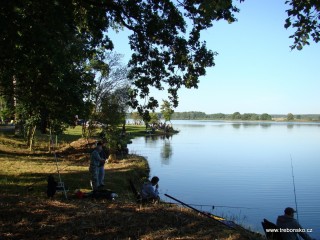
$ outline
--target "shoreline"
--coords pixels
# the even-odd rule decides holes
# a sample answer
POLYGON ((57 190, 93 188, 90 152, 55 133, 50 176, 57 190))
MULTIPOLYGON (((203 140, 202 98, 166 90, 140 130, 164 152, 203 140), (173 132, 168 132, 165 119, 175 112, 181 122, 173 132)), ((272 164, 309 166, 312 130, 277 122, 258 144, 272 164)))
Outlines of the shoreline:
POLYGON ((87 148, 87 143, 85 139, 80 139, 75 142, 69 143, 64 151, 58 153, 64 156, 58 162, 62 180, 69 186, 68 199, 64 198, 63 194, 59 193, 52 199, 48 199, 45 194, 46 178, 49 174, 54 174, 57 180, 57 173, 55 167, 55 162, 52 155, 46 152, 30 152, 22 148, 16 149, 15 145, 11 145, 9 140, 0 142, 0 159, 1 163, 0 172, 6 172, 6 179, 1 178, 0 186, 3 190, 0 194, 0 223, 1 229, 0 238, 9 239, 47 239, 50 232, 50 238, 59 239, 68 235, 68 239, 92 239, 96 238, 107 239, 179 239, 183 238, 194 239, 232 239, 236 240, 253 239, 263 239, 262 234, 250 232, 246 229, 231 229, 218 222, 212 220, 190 210, 169 204, 147 205, 136 204, 133 194, 128 188, 127 178, 133 178, 137 186, 148 177, 150 168, 147 159, 141 156, 131 155, 122 160, 106 165, 106 186, 118 194, 119 198, 114 201, 103 199, 94 199, 90 198, 78 199, 73 191, 77 189, 87 190, 89 176, 88 167, 88 158, 92 149, 87 148))
POLYGON ((320 120, 314 121, 295 121, 277 120, 235 120, 227 119, 223 120, 217 119, 174 119, 171 121, 201 121, 224 122, 238 122, 259 123, 316 123, 320 124, 320 120))

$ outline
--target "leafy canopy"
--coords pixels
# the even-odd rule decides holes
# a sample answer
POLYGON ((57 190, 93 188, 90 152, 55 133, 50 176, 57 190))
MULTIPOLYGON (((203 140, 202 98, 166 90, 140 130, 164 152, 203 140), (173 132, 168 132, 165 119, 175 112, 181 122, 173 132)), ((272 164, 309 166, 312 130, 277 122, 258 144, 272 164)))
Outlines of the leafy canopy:
MULTIPOLYGON (((7 102, 9 107, 19 103, 26 118, 43 120, 50 119, 65 122, 71 117, 62 113, 67 112, 71 115, 84 110, 90 92, 94 87, 94 71, 88 70, 87 66, 90 62, 105 75, 111 70, 103 63, 105 50, 112 50, 113 44, 109 36, 108 29, 120 30, 126 28, 130 30, 129 44, 133 52, 129 65, 130 69, 128 76, 132 81, 133 86, 129 92, 130 106, 137 109, 147 120, 148 110, 158 107, 158 101, 150 96, 150 87, 162 90, 167 89, 172 107, 178 106, 178 90, 182 87, 197 89, 200 77, 206 75, 206 68, 214 66, 214 58, 217 53, 207 49, 206 42, 200 39, 201 31, 211 27, 214 21, 225 20, 230 23, 236 20, 234 14, 239 11, 232 0, 112 0, 105 1, 85 0, 56 0, 52 1, 34 0, 0 1, 0 61, 0 93, 7 102), (145 99, 144 103, 139 102, 139 98, 145 99)), ((308 44, 310 36, 317 43, 320 38, 319 12, 320 4, 318 0, 291 0, 286 2, 289 7, 285 28, 293 27, 297 31, 291 36, 295 43, 290 47, 299 49, 308 44)))
POLYGON ((289 37, 294 39, 294 42, 290 49, 295 49, 301 50, 305 45, 309 45, 310 36, 316 43, 320 41, 320 0, 291 0, 284 2, 290 6, 290 9, 287 10, 288 18, 287 18, 284 26, 287 28, 291 27, 295 29, 295 33, 289 37))

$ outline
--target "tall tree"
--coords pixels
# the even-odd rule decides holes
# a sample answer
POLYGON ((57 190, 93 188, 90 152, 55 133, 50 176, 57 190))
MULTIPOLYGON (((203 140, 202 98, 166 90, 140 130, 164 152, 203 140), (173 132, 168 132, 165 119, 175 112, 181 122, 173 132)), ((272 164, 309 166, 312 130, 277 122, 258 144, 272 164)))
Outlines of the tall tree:
POLYGON ((95 77, 95 82, 96 86, 93 92, 93 100, 96 107, 96 111, 99 111, 101 108, 101 104, 104 97, 117 89, 123 89, 127 87, 130 83, 127 76, 128 72, 128 67, 124 65, 121 61, 124 55, 109 51, 101 50, 101 54, 96 54, 94 58, 90 62, 88 68, 94 73, 95 77))
POLYGON ((15 100, 15 112, 26 124, 28 143, 32 148, 32 139, 37 125, 41 127, 42 132, 45 132, 50 123, 71 122, 75 114, 82 110, 84 100, 93 86, 94 76, 84 68, 89 60, 96 51, 97 47, 103 44, 106 49, 113 46, 103 34, 100 28, 109 26, 106 18, 95 10, 90 11, 77 4, 60 0, 54 1, 37 1, 2 1, 0 6, 1 10, 1 37, 0 44, 2 63, 0 69, 0 88, 2 96, 11 95, 15 100), (98 14, 93 18, 94 13, 98 14))
POLYGON ((161 111, 162 115, 165 120, 166 123, 167 121, 171 122, 171 118, 173 113, 174 113, 174 111, 171 107, 171 105, 169 101, 165 100, 163 100, 163 102, 161 106, 161 111))
POLYGON ((293 121, 294 119, 294 115, 292 113, 288 113, 287 116, 287 121, 293 121))
POLYGON ((240 112, 234 112, 232 115, 232 120, 240 120, 241 119, 241 115, 240 112))
POLYGON ((264 113, 260 116, 260 120, 266 121, 267 120, 272 120, 272 116, 266 113, 264 113))
POLYGON ((108 94, 104 95, 101 101, 101 110, 98 114, 98 120, 104 123, 103 131, 104 137, 107 141, 109 145, 111 155, 109 159, 111 161, 116 159, 116 152, 119 146, 125 145, 124 141, 126 140, 122 138, 121 130, 118 128, 120 124, 125 125, 126 119, 126 113, 128 109, 128 104, 127 106, 128 98, 128 86, 124 86, 126 87, 119 88, 112 92, 108 94))

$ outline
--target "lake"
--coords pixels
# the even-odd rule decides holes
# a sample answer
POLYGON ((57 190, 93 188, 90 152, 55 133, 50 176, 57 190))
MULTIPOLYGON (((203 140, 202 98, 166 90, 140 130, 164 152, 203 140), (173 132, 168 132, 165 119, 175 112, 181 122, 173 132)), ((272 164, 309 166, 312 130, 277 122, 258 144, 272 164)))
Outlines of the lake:
POLYGON ((291 163, 292 158, 300 225, 305 228, 314 230, 310 235, 315 238, 320 239, 320 183, 319 179, 320 163, 320 123, 287 123, 265 122, 188 121, 176 120, 172 122, 174 128, 180 130, 180 133, 171 137, 141 137, 134 139, 133 143, 129 145, 130 152, 147 157, 151 170, 150 176, 156 175, 160 178, 159 187, 162 200, 170 201, 164 194, 169 194, 186 203, 198 205, 197 208, 224 216, 256 231, 262 232, 261 221, 265 218, 275 223, 277 215, 282 215, 285 208, 289 206, 296 208, 291 163))

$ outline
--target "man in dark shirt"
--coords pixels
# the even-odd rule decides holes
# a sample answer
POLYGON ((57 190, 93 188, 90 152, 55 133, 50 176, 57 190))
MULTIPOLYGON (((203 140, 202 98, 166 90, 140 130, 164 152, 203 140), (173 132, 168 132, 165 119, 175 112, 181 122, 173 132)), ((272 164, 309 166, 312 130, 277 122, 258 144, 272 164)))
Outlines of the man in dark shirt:
POLYGON ((284 210, 285 215, 279 216, 278 216, 276 225, 280 228, 281 235, 283 240, 298 240, 298 233, 303 239, 308 240, 312 240, 312 238, 306 233, 305 232, 306 230, 302 228, 298 221, 294 218, 294 213, 296 212, 293 208, 289 207, 284 210))

